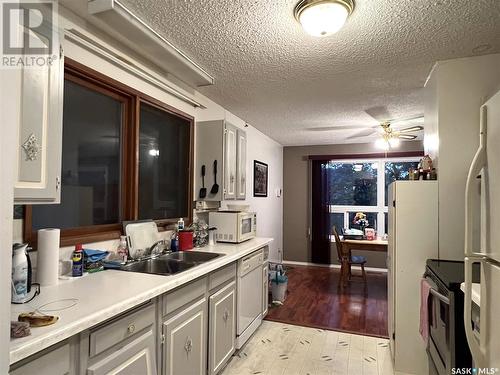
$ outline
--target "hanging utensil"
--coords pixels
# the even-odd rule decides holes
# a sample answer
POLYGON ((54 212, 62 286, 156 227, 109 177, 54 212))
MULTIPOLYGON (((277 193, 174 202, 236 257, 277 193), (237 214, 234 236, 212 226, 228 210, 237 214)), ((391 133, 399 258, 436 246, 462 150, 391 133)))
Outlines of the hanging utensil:
POLYGON ((213 166, 214 180, 214 184, 211 189, 211 194, 217 194, 219 190, 219 186, 217 183, 217 160, 214 160, 213 166))
POLYGON ((205 182, 206 166, 204 165, 203 164, 201 168, 202 182, 202 187, 200 188, 199 195, 200 198, 205 198, 207 194, 207 190, 205 186, 205 182))

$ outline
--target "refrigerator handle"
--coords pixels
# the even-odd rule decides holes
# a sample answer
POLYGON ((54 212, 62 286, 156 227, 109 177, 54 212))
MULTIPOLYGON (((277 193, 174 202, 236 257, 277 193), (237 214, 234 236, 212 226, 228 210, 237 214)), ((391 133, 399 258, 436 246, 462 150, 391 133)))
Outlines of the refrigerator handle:
MULTIPOLYGON (((465 257, 464 263, 465 271, 464 296, 465 294, 464 303, 464 321, 466 337, 471 351, 475 366, 478 367, 484 362, 485 354, 485 350, 482 346, 480 341, 477 340, 473 331, 472 324, 472 275, 473 263, 477 262, 482 263, 482 258, 473 258, 465 257)), ((481 332, 485 332, 487 328, 482 325, 486 323, 480 322, 482 323, 481 332)))
POLYGON ((480 145, 474 157, 468 174, 466 186, 465 218, 465 256, 484 256, 484 254, 473 251, 472 220, 472 211, 474 199, 474 189, 476 178, 480 173, 486 162, 486 129, 487 107, 482 105, 480 115, 480 145))

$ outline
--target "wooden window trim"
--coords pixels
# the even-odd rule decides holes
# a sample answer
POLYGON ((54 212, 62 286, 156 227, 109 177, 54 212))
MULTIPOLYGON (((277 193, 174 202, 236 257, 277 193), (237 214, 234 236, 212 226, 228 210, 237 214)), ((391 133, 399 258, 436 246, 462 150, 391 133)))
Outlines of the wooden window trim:
MULTIPOLYGON (((105 94, 123 102, 125 110, 123 115, 122 140, 121 156, 122 160, 122 184, 127 187, 121 191, 121 216, 123 221, 138 219, 139 172, 138 168, 139 156, 139 142, 140 108, 141 103, 145 103, 182 118, 188 121, 190 139, 189 144, 188 176, 187 186, 188 190, 187 199, 188 215, 183 218, 188 225, 193 221, 193 202, 192 198, 193 184, 194 150, 194 117, 187 114, 152 97, 107 76, 69 58, 65 58, 65 78, 80 85, 105 94)), ((85 243, 98 242, 117 239, 122 235, 122 223, 111 224, 62 229, 61 234, 60 246, 70 246, 79 243, 85 243)), ((23 233, 24 241, 30 243, 35 249, 37 244, 37 232, 32 229, 32 205, 26 205, 24 212, 23 233)), ((179 218, 155 220, 160 231, 172 229, 179 218)))

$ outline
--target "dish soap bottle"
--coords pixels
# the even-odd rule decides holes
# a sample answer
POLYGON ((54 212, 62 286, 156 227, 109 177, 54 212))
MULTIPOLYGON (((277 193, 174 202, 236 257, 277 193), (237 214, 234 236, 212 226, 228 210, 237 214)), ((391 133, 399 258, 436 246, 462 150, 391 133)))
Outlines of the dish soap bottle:
POLYGON ((127 236, 120 236, 120 240, 119 244, 117 248, 117 254, 120 258, 123 263, 127 262, 128 256, 127 236))
POLYGON ((177 227, 178 231, 184 230, 185 225, 184 222, 183 218, 180 218, 177 224, 177 227))
POLYGON ((72 276, 75 277, 83 276, 83 248, 81 244, 77 244, 76 246, 75 244, 75 249, 72 256, 72 276))

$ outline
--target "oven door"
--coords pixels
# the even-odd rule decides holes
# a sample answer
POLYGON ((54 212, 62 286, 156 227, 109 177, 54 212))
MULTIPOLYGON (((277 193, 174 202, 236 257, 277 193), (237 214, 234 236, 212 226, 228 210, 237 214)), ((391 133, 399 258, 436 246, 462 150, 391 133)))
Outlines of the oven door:
POLYGON ((451 324, 451 318, 450 301, 448 297, 442 294, 433 287, 430 291, 429 302, 429 307, 430 311, 429 318, 429 354, 434 364, 438 374, 447 375, 447 370, 450 366, 451 356, 450 329, 452 329, 451 324))

